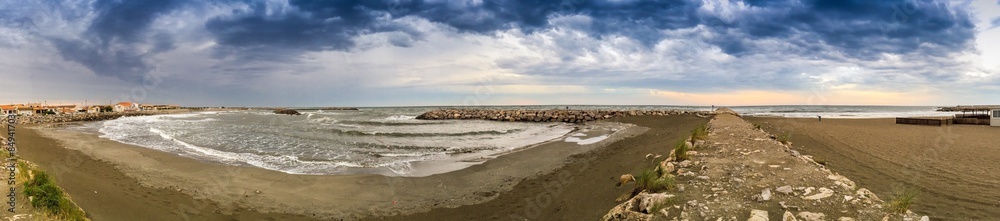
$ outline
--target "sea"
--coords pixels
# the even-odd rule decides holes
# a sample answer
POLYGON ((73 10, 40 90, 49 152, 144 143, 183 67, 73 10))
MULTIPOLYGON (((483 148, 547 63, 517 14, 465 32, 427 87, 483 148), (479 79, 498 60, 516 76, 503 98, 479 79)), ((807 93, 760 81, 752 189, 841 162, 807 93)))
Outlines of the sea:
MULTIPOLYGON (((611 136, 623 128, 594 128, 565 123, 502 122, 478 120, 417 120, 416 116, 434 109, 459 108, 546 110, 553 109, 621 110, 712 110, 713 106, 632 106, 562 105, 558 106, 399 107, 374 107, 355 110, 323 110, 303 108, 299 116, 279 115, 260 110, 201 112, 165 115, 126 117, 107 121, 88 123, 72 129, 83 130, 114 141, 167 152, 209 162, 256 167, 293 174, 362 174, 369 173, 396 176, 429 175, 413 165, 422 162, 443 161, 459 159, 468 166, 471 158, 483 159, 545 142, 568 142, 583 145, 593 144, 611 136)), ((745 116, 853 118, 876 118, 922 116, 949 116, 953 113, 935 111, 937 107, 925 106, 740 106, 731 108, 745 116)))

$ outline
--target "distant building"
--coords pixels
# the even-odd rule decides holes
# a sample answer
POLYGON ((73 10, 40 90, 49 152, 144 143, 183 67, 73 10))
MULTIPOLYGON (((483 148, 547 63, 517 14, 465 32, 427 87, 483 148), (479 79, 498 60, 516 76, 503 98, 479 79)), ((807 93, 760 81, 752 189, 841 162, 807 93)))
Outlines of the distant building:
POLYGON ((990 125, 993 126, 1000 127, 1000 109, 992 109, 991 111, 992 115, 990 121, 990 125))
POLYGON ((141 105, 137 103, 129 102, 118 102, 120 103, 114 105, 113 108, 114 112, 126 112, 137 111, 141 110, 141 105))
POLYGON ((13 105, 0 105, 0 113, 2 113, 4 115, 12 114, 16 114, 16 107, 13 105))
POLYGON ((77 111, 84 113, 99 113, 102 111, 102 107, 100 106, 84 106, 78 109, 80 110, 77 111))

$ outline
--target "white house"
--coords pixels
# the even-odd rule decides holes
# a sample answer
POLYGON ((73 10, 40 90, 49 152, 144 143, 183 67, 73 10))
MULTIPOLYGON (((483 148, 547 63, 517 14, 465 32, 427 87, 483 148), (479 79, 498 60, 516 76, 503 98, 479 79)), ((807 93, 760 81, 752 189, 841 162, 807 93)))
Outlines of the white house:
POLYGON ((122 112, 139 111, 141 106, 140 104, 131 102, 121 102, 113 106, 114 112, 122 112))
POLYGON ((81 108, 80 112, 91 113, 100 113, 102 108, 99 106, 86 106, 81 108))
POLYGON ((1000 109, 993 109, 989 112, 991 112, 991 116, 990 123, 991 126, 995 126, 1000 127, 1000 109))

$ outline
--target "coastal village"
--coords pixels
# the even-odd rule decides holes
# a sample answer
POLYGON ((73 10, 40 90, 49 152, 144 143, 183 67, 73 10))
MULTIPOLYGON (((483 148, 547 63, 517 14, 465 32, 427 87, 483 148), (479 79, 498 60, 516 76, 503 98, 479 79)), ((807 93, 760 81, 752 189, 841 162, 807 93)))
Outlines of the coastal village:
POLYGON ((0 111, 5 115, 32 116, 35 115, 65 115, 89 113, 120 112, 118 113, 144 111, 169 110, 181 109, 179 105, 157 104, 142 104, 133 102, 124 101, 109 105, 83 105, 69 104, 49 105, 41 103, 8 104, 0 105, 0 111))
MULTIPOLYGON (((180 105, 148 104, 144 104, 124 101, 109 105, 84 105, 66 104, 50 105, 43 103, 8 104, 0 105, 0 112, 5 118, 9 115, 13 115, 18 116, 16 120, 17 124, 31 124, 54 123, 81 121, 92 121, 114 119, 125 116, 137 116, 167 113, 172 113, 185 110, 180 105)), ((3 121, 4 125, 8 121, 3 121)))

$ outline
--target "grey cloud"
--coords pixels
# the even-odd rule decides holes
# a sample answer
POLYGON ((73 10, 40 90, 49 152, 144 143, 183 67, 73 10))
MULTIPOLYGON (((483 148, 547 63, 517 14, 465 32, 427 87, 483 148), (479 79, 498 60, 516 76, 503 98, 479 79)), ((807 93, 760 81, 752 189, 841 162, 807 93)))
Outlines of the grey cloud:
POLYGON ((109 76, 136 83, 141 82, 144 76, 153 69, 152 64, 148 61, 148 57, 173 49, 175 45, 173 37, 168 33, 149 33, 149 26, 155 19, 180 7, 185 2, 180 0, 163 0, 153 1, 131 0, 120 1, 112 0, 98 0, 91 5, 96 15, 86 31, 76 39, 50 38, 52 43, 64 59, 82 64, 98 75, 109 76), (148 50, 140 49, 146 46, 150 46, 148 50))

